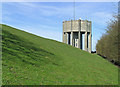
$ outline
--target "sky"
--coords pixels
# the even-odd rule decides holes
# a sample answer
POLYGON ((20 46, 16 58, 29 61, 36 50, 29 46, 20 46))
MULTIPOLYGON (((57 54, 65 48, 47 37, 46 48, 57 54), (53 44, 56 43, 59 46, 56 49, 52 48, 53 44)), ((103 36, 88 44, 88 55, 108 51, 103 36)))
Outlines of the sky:
MULTIPOLYGON (((62 26, 62 22, 65 20, 69 20, 74 19, 73 13, 74 11, 74 3, 72 2, 3 2, 2 5, 2 23, 5 24, 9 25, 16 28, 29 32, 43 37, 56 40, 62 42, 62 33, 63 29, 62 26)), ((95 51, 95 47, 97 42, 100 38, 105 32, 106 31, 107 23, 111 20, 109 19, 113 19, 113 14, 116 13, 117 13, 117 2, 76 2, 75 5, 75 16, 76 20, 80 18, 83 20, 87 20, 85 19, 92 21, 92 50, 95 51)))

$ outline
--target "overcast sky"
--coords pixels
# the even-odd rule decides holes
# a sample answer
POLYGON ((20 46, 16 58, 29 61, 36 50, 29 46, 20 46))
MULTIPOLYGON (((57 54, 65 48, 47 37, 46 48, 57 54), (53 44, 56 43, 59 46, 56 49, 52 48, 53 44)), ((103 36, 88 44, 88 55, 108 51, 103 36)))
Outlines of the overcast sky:
MULTIPOLYGON (((73 6, 74 6, 73 2, 4 2, 6 3, 2 3, 2 23, 5 24, 12 26, 25 31, 38 35, 43 37, 53 39, 62 42, 62 24, 63 20, 68 20, 73 19, 73 6)), ((105 31, 107 23, 111 18, 112 20, 112 15, 115 13, 117 13, 117 2, 80 2, 76 2, 75 5, 76 19, 78 19, 80 18, 84 20, 87 19, 92 21, 92 50, 95 50, 95 46, 97 42, 105 31)))

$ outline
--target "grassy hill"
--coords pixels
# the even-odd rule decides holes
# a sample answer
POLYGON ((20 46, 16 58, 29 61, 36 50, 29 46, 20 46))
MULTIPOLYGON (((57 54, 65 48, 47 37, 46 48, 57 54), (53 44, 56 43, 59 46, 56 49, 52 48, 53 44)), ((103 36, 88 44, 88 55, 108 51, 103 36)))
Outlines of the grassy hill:
POLYGON ((2 51, 3 49, 2 58, 3 62, 2 63, 3 73, 2 77, 3 83, 3 85, 50 85, 109 85, 109 84, 113 85, 117 85, 118 83, 118 68, 110 63, 99 56, 95 54, 91 54, 87 52, 83 51, 79 49, 63 43, 48 39, 43 38, 23 31, 13 28, 9 26, 3 25, 2 28, 2 51))

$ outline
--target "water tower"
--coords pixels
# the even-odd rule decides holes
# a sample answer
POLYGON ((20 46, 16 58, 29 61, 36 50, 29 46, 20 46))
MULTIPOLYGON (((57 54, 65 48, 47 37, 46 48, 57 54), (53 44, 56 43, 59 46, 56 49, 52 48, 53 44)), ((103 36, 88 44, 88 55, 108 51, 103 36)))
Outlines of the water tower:
POLYGON ((63 42, 67 44, 71 45, 78 48, 82 49, 83 45, 82 38, 83 40, 82 36, 83 36, 82 34, 84 34, 84 45, 84 50, 90 52, 91 54, 91 41, 92 43, 91 35, 92 37, 91 30, 91 21, 86 20, 82 20, 81 19, 77 20, 73 20, 67 21, 63 21, 63 42))

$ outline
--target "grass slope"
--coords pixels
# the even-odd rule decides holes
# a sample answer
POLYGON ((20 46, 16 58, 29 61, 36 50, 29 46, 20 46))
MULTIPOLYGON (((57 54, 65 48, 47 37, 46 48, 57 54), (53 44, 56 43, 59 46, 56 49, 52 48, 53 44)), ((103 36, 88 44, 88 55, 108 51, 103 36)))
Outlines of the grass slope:
POLYGON ((2 58, 3 62, 2 63, 3 73, 2 77, 3 81, 3 85, 52 85, 76 85, 74 84, 81 85, 107 85, 109 84, 114 85, 118 84, 118 68, 102 58, 100 56, 83 51, 79 49, 63 43, 48 39, 43 38, 23 31, 10 27, 11 26, 2 25, 2 40, 3 38, 2 45, 2 51, 3 49, 2 58))

